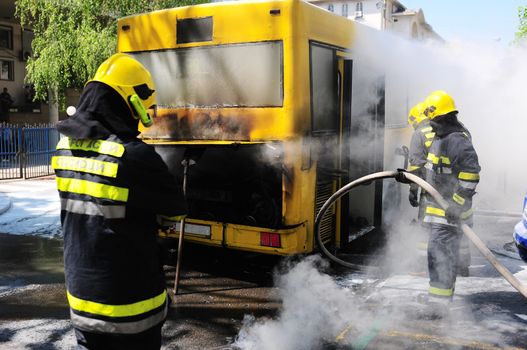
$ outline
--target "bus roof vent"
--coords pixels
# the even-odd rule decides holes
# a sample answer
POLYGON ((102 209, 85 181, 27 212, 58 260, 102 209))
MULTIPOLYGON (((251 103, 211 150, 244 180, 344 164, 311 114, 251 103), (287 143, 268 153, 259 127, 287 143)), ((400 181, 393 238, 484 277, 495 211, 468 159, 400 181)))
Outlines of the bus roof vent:
POLYGON ((177 20, 177 26, 176 30, 177 38, 177 44, 181 44, 197 42, 212 41, 212 32, 213 24, 212 17, 206 17, 202 18, 197 18, 183 19, 177 20))

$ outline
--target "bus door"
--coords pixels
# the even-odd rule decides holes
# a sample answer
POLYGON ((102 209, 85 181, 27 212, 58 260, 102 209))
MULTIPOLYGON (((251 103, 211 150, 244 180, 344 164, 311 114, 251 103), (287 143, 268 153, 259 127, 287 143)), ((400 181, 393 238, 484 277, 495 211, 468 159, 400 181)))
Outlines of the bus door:
MULTIPOLYGON (((350 160, 348 164, 350 173, 350 179, 354 180, 366 175, 383 170, 384 164, 385 99, 384 77, 377 74, 363 65, 355 64, 353 68, 354 72, 352 106, 349 149, 350 160)), ((355 241, 352 245, 360 250, 379 243, 381 236, 366 234, 380 228, 382 224, 382 203, 383 181, 375 181, 368 185, 359 187, 350 192, 349 203, 350 233, 347 241, 355 241)))
MULTIPOLYGON (((345 52, 337 52, 338 58, 338 65, 340 82, 339 87, 340 115, 341 113, 340 130, 340 153, 339 157, 341 173, 339 188, 350 182, 350 149, 349 145, 351 130, 352 96, 353 70, 353 61, 350 54, 345 52)), ((337 238, 337 246, 343 247, 347 244, 350 233, 349 198, 349 193, 340 198, 339 209, 340 213, 339 218, 340 234, 337 238)))
MULTIPOLYGON (((346 62, 339 57, 339 50, 331 46, 316 42, 310 42, 311 90, 311 137, 317 161, 315 203, 315 216, 330 196, 341 186, 342 182, 347 180, 346 173, 342 171, 346 157, 342 157, 342 151, 343 131, 347 126, 343 125, 341 113, 343 109, 343 82, 351 82, 351 60, 346 62)), ((341 209, 340 202, 328 211, 322 219, 320 228, 322 240, 327 245, 336 247, 340 246, 340 228, 344 224, 340 217, 341 209)), ((352 105, 348 104, 347 110, 348 114, 352 105)), ((346 83, 350 90, 352 85, 346 83)), ((351 101, 346 98, 347 103, 351 101)))

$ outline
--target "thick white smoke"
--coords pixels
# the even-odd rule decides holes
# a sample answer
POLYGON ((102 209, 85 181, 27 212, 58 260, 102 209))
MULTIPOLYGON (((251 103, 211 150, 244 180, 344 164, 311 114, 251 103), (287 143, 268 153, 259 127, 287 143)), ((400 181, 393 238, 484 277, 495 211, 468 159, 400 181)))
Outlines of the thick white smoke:
MULTIPOLYGON (((527 128, 527 98, 523 86, 527 80, 526 49, 501 46, 497 44, 461 42, 439 43, 422 43, 412 42, 384 33, 376 33, 367 28, 358 27, 354 50, 354 86, 361 86, 361 82, 372 82, 379 76, 385 76, 387 127, 396 128, 405 125, 408 110, 434 90, 445 90, 453 97, 459 110, 459 119, 469 128, 482 167, 481 180, 475 202, 475 209, 519 212, 527 184, 527 163, 523 154, 523 142, 527 128)), ((383 329, 388 329, 415 311, 412 304, 418 291, 426 291, 428 280, 426 276, 415 279, 415 289, 400 290, 400 295, 375 295, 375 288, 360 296, 349 289, 340 287, 333 278, 320 271, 321 261, 316 257, 310 257, 296 264, 276 279, 283 304, 280 314, 276 318, 256 320, 248 315, 239 334, 235 345, 243 349, 319 349, 323 343, 332 341, 348 326, 353 325, 353 335, 346 335, 345 346, 360 341, 360 335, 374 328, 381 319, 383 329), (372 300, 385 311, 376 313, 368 305, 372 300)), ((379 264, 391 273, 404 275, 410 271, 426 271, 425 252, 420 255, 414 250, 417 243, 426 241, 426 233, 417 227, 407 227, 407 223, 392 232, 390 243, 379 264)), ((354 114, 363 113, 356 108, 374 105, 380 97, 366 89, 354 95, 354 114)), ((471 313, 465 310, 457 319, 458 325, 444 323, 445 332, 452 336, 463 336, 458 324, 473 323, 471 313)), ((385 168, 391 170, 393 165, 385 160, 385 168)), ((486 334, 487 341, 495 340, 492 335, 486 334)), ((395 278, 395 292, 400 281, 395 278)), ((393 164, 401 161, 394 158, 393 164)), ((485 281, 479 286, 484 289, 485 281)), ((385 159, 391 157, 385 152, 385 159)))
MULTIPOLYGON (((361 303, 354 302, 356 296, 348 289, 339 287, 332 277, 320 271, 328 267, 318 256, 311 256, 293 265, 282 275, 276 275, 276 282, 283 305, 282 310, 278 318, 257 320, 251 317, 246 317, 245 323, 237 338, 235 345, 244 350, 273 350, 320 349, 324 342, 331 343, 348 325, 352 324, 352 320, 364 317, 371 317, 360 311, 361 303)), ((368 324, 368 319, 363 318, 362 326, 368 324)))
MULTIPOLYGON (((527 188, 527 164, 524 160, 522 142, 527 131, 526 110, 527 106, 524 85, 527 80, 526 48, 504 47, 498 43, 466 42, 459 41, 446 43, 430 42, 423 43, 408 41, 386 33, 375 32, 368 28, 358 26, 354 53, 358 68, 363 63, 374 67, 376 71, 384 72, 386 79, 386 118, 389 124, 397 125, 405 121, 409 109, 415 104, 424 100, 430 92, 437 90, 446 90, 454 99, 459 111, 459 118, 467 127, 473 136, 473 142, 478 153, 481 167, 481 180, 475 200, 476 209, 493 210, 520 211, 522 198, 527 188)), ((354 69, 354 74, 361 74, 359 69, 354 69)))

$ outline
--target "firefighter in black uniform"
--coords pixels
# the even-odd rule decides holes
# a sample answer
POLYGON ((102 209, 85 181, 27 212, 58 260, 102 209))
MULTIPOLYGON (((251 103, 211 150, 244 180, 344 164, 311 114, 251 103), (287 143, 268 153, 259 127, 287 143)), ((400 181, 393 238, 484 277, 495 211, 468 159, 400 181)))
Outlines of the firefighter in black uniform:
POLYGON ((186 214, 187 209, 181 189, 170 174, 166 165, 152 147, 147 145, 137 138, 139 121, 146 126, 151 125, 156 103, 156 96, 152 77, 142 64, 127 54, 115 54, 100 65, 92 81, 88 82, 80 98, 76 113, 68 119, 59 123, 57 127, 63 137, 57 146, 57 153, 52 160, 61 202, 61 219, 64 237, 64 257, 67 297, 70 307, 70 313, 80 349, 159 349, 161 345, 161 328, 166 317, 168 301, 159 248, 156 241, 157 224, 156 214, 171 217, 176 221, 186 214))
MULTIPOLYGON (((427 161, 428 150, 432 143, 435 134, 430 125, 428 117, 424 113, 426 107, 424 101, 415 105, 410 111, 408 115, 408 123, 414 130, 411 138, 409 150, 409 165, 407 170, 423 179, 425 178, 425 165, 427 161)), ((424 193, 419 198, 419 187, 416 183, 409 182, 409 201, 412 207, 418 207, 418 223, 421 224, 424 217, 424 193)), ((428 238, 423 234, 420 238, 416 248, 425 254, 427 247, 427 242, 428 238)))
POLYGON ((428 154, 426 167, 426 180, 449 202, 449 206, 445 212, 431 197, 427 196, 424 222, 430 224, 430 234, 428 246, 428 263, 430 283, 427 301, 443 306, 449 303, 453 297, 456 278, 456 266, 458 258, 460 243, 463 234, 458 226, 461 222, 472 226, 472 201, 479 179, 480 167, 477 154, 474 148, 470 137, 465 128, 457 119, 458 111, 452 98, 445 91, 435 91, 426 98, 426 112, 435 135, 428 154))
MULTIPOLYGON (((408 123, 413 127, 414 131, 412 135, 409 150, 409 166, 408 171, 424 179, 425 177, 425 169, 424 167, 427 161, 428 150, 431 145, 435 135, 430 125, 429 120, 424 113, 426 107, 423 101, 414 106, 410 111, 408 117, 408 123)), ((410 204, 414 207, 418 207, 419 203, 418 194, 419 186, 414 183, 410 183, 409 200, 410 204)), ((423 217, 420 210, 419 218, 423 217)))
MULTIPOLYGON (((410 111, 408 117, 408 122, 415 130, 412 135, 409 150, 409 166, 408 171, 424 179, 426 175, 425 168, 427 161, 428 151, 433 141, 435 134, 430 124, 430 121, 424 113, 426 108, 425 101, 415 105, 410 111)), ((456 268, 457 274, 465 277, 469 275, 469 269, 471 257, 468 238, 463 235, 460 244, 459 255, 456 268)), ((418 214, 419 222, 424 218, 425 205, 423 200, 419 198, 419 186, 414 183, 410 183, 409 196, 409 202, 414 207, 419 207, 418 214)), ((419 249, 427 249, 427 242, 419 242, 419 249)), ((466 133, 470 136, 469 132, 463 127, 466 133)))

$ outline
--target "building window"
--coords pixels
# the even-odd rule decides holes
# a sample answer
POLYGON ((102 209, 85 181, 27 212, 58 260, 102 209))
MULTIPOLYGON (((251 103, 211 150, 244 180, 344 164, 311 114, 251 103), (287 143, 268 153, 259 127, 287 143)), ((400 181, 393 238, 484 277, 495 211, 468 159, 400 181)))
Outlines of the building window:
POLYGON ((12 27, 4 26, 0 26, 0 48, 2 48, 12 50, 13 48, 13 42, 12 35, 13 31, 12 27))
POLYGON ((14 79, 14 62, 12 61, 4 60, 0 59, 0 80, 6 80, 13 81, 14 79))
POLYGON ((363 10, 363 3, 361 2, 357 2, 356 5, 356 11, 358 12, 362 12, 363 10))
POLYGON ((348 4, 343 4, 342 7, 342 16, 347 17, 348 17, 348 4))
POLYGON ((356 5, 355 14, 355 18, 362 18, 363 16, 363 3, 361 2, 357 2, 356 5))
POLYGON ((334 5, 333 4, 329 4, 328 7, 328 11, 333 12, 334 12, 334 5))

